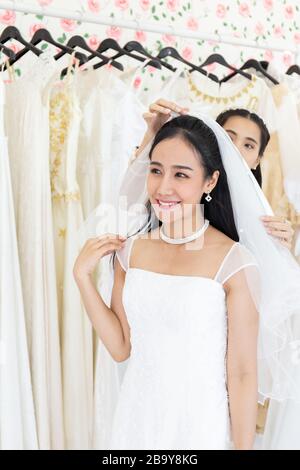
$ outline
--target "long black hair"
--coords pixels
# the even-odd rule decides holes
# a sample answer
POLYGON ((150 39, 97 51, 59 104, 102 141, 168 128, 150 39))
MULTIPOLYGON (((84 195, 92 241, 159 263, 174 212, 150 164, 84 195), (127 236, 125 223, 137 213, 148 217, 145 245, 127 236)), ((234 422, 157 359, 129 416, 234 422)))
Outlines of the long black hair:
MULTIPOLYGON (((260 141, 259 156, 262 157, 270 139, 270 135, 266 125, 262 119, 255 113, 249 111, 249 110, 241 108, 231 109, 225 111, 221 113, 217 116, 216 120, 220 126, 224 127, 224 126, 229 118, 237 116, 245 118, 250 120, 256 124, 259 127, 261 136, 260 141)), ((262 185, 262 176, 260 163, 256 169, 251 169, 251 170, 261 188, 262 185)))

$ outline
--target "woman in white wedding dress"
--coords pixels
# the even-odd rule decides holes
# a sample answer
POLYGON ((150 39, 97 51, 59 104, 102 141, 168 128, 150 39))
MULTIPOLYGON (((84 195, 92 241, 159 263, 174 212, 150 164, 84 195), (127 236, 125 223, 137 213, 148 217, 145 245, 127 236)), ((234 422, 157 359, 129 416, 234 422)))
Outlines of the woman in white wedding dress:
POLYGON ((147 187, 149 210, 153 209, 160 225, 146 233, 139 233, 126 240, 107 233, 86 242, 74 265, 74 276, 80 290, 86 310, 97 333, 114 360, 120 362, 130 357, 114 417, 109 449, 229 449, 233 445, 235 449, 251 449, 254 442, 257 406, 257 350, 258 316, 250 285, 259 285, 257 264, 251 253, 239 242, 226 175, 215 134, 202 120, 189 116, 181 116, 166 123, 157 133, 149 154, 150 159, 147 187), (97 291, 92 280, 93 271, 100 258, 117 250, 111 308, 107 306, 97 291))

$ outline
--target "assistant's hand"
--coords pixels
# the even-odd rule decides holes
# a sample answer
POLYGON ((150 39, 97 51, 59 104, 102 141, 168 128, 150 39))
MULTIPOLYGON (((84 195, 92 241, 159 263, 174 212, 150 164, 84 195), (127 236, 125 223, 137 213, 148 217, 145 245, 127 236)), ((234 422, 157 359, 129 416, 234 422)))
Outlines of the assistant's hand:
POLYGON ((274 237, 279 240, 281 244, 289 249, 292 249, 292 244, 294 233, 291 223, 283 217, 271 216, 264 216, 260 218, 263 222, 265 227, 268 234, 274 237))
POLYGON ((184 108, 180 106, 173 102, 162 99, 159 99, 153 103, 149 106, 149 110, 143 116, 146 122, 148 127, 147 134, 154 136, 159 130, 167 121, 170 117, 172 111, 176 112, 180 114, 185 114, 188 112, 188 108, 184 108))

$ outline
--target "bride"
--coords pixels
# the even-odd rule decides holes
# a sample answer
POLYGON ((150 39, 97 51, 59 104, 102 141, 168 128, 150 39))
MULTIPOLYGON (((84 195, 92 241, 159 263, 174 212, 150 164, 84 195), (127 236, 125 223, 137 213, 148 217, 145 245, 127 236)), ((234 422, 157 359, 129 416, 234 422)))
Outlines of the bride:
POLYGON ((230 449, 232 439, 234 449, 252 449, 254 440, 257 410, 257 355, 258 313, 251 289, 258 289, 258 266, 252 254, 239 241, 227 179, 216 135, 204 121, 192 116, 184 115, 170 120, 159 129, 149 149, 146 182, 149 211, 153 210, 159 225, 146 232, 142 230, 125 240, 108 233, 87 241, 74 265, 74 276, 80 290, 87 313, 98 335, 115 361, 119 362, 131 359, 126 371, 114 417, 109 449, 230 449), (91 276, 98 260, 113 251, 117 252, 111 306, 107 306, 95 288, 91 276))
POLYGON ((234 449, 252 449, 255 431, 257 395, 279 399, 296 398, 298 393, 293 378, 299 371, 299 364, 291 359, 291 347, 295 344, 289 322, 300 311, 299 268, 287 250, 269 237, 259 219, 264 214, 272 213, 255 179, 226 132, 213 120, 205 116, 197 117, 182 115, 160 125, 151 141, 142 146, 137 157, 129 167, 124 178, 119 197, 127 196, 127 216, 136 220, 136 229, 134 235, 121 238, 119 227, 109 231, 100 230, 100 235, 86 242, 74 265, 74 276, 90 319, 102 342, 114 360, 120 363, 130 357, 113 419, 109 449, 229 449, 232 441, 234 449), (92 273, 100 259, 115 251, 114 280, 110 308, 103 300, 92 280, 92 273), (139 203, 145 210, 136 209, 139 203), (258 337, 258 311, 260 316, 258 337))

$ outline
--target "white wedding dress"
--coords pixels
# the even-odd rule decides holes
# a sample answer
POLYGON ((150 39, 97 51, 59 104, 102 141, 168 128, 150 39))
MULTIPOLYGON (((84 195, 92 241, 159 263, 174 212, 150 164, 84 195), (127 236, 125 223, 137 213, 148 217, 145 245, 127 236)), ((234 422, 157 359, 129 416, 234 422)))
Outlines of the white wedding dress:
POLYGON ((64 448, 64 439, 61 376, 61 365, 54 252, 49 160, 49 95, 52 85, 59 76, 60 68, 50 53, 46 51, 34 60, 26 73, 19 79, 7 85, 4 117, 6 135, 8 136, 8 144, 19 254, 26 327, 39 449, 43 450, 64 448))
POLYGON ((76 177, 78 139, 81 116, 74 78, 70 73, 64 80, 57 83, 51 90, 50 107, 50 155, 52 206, 55 252, 59 321, 60 327, 63 397, 65 449, 69 450, 84 449, 90 449, 92 438, 93 408, 93 345, 92 328, 80 298, 80 292, 75 282, 72 272, 78 252, 76 233, 83 220, 82 214, 81 199, 76 177))
MULTIPOLYGON (((141 141, 147 127, 142 117, 145 109, 129 87, 116 76, 115 71, 109 68, 104 67, 96 71, 92 70, 79 70, 76 76, 76 87, 82 116, 79 129, 77 156, 77 179, 80 190, 83 216, 87 217, 100 203, 113 203, 117 197, 122 179, 127 169, 129 160, 134 149, 141 141)), ((93 448, 102 449, 106 448, 111 421, 111 415, 119 389, 119 365, 114 362, 99 339, 97 337, 95 343, 94 368, 94 419, 93 448)), ((101 260, 95 277, 99 291, 108 304, 110 300, 110 286, 111 276, 107 260, 101 260)))
POLYGON ((4 91, 2 81, 0 81, 0 186, 1 190, 0 205, 0 334, 0 450, 36 450, 38 446, 29 360, 25 323, 25 319, 20 272, 16 232, 15 216, 9 162, 6 139, 4 135, 3 116, 4 91))
POLYGON ((123 303, 131 331, 131 354, 122 384, 113 420, 112 430, 109 442, 109 449, 228 449, 232 448, 226 379, 227 327, 226 295, 223 285, 229 278, 241 270, 255 266, 255 260, 249 251, 239 243, 234 243, 224 259, 214 279, 200 276, 172 275, 130 267, 129 257, 135 237, 128 239, 124 247, 116 253, 121 266, 127 273, 123 292, 123 303))

